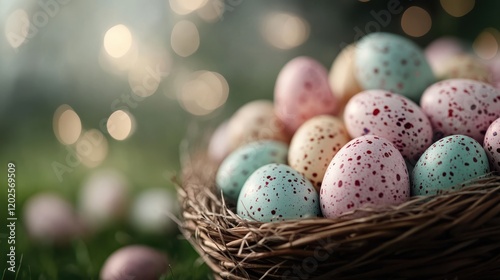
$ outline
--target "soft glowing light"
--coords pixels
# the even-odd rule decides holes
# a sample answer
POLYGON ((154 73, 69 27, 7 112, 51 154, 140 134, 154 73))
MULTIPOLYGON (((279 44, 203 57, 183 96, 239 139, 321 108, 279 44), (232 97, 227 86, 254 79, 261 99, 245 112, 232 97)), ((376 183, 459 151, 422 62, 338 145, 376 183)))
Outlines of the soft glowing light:
POLYGON ((272 45, 280 49, 289 49, 294 48, 304 43, 307 39, 309 35, 309 24, 302 18, 293 14, 283 13, 272 13, 264 21, 261 31, 265 39, 272 45))
POLYGON ((146 55, 138 59, 134 66, 130 68, 128 76, 128 81, 133 93, 142 97, 148 97, 156 92, 162 80, 170 74, 172 62, 169 53, 163 50, 157 50, 155 51, 148 51, 146 55))
POLYGON ((70 106, 66 105, 62 105, 57 108, 54 114, 53 121, 53 129, 56 136, 58 140, 61 144, 68 145, 74 144, 78 139, 81 133, 82 127, 80 119, 78 115, 70 106))
POLYGON ((122 110, 118 110, 113 112, 108 119, 107 124, 107 129, 110 136, 119 141, 127 139, 132 134, 134 122, 132 118, 133 118, 129 113, 122 110))
POLYGON ((473 44, 473 48, 475 52, 480 58, 485 59, 492 59, 498 54, 500 35, 499 31, 493 28, 487 28, 479 34, 479 35, 475 40, 473 44))
POLYGON ((465 15, 471 11, 474 8, 475 4, 475 0, 440 0, 441 5, 445 11, 449 14, 454 17, 461 17, 465 15))
POLYGON ((104 47, 106 51, 110 56, 115 58, 119 58, 123 56, 131 49, 132 43, 132 35, 129 29, 123 24, 119 24, 112 27, 107 31, 104 37, 104 47))
POLYGON ((98 60, 101 67, 103 69, 110 73, 119 75, 125 71, 130 70, 131 67, 134 66, 138 59, 138 49, 137 45, 133 43, 131 48, 125 55, 118 58, 111 57, 106 51, 103 46, 99 55, 98 60))
POLYGON ((197 10, 197 13, 200 18, 207 22, 215 22, 221 19, 223 15, 225 7, 225 4, 223 0, 208 0, 208 1, 204 6, 197 10))
POLYGON ((199 46, 200 42, 199 33, 197 28, 195 24, 187 20, 183 20, 176 23, 173 28, 171 35, 171 46, 176 54, 182 57, 187 57, 191 55, 196 52, 199 46))
POLYGON ((228 84, 223 76, 216 72, 204 71, 197 71, 192 74, 182 86, 180 90, 179 102, 185 110, 194 115, 207 115, 223 105, 227 101, 229 90, 228 84))
POLYGON ((421 8, 416 6, 412 6, 407 9, 403 14, 401 20, 401 25, 404 32, 409 35, 413 37, 420 37, 426 34, 430 31, 432 24, 432 20, 430 14, 425 10, 421 8))
POLYGON ((28 35, 29 30, 30 26, 30 22, 29 17, 25 10, 19 9, 12 12, 8 17, 6 21, 4 30, 6 38, 8 42, 13 48, 17 48, 25 42, 28 35))
POLYGON ((82 137, 80 137, 76 143, 76 152, 78 157, 82 163, 89 168, 93 168, 99 166, 103 162, 107 155, 108 151, 108 144, 106 139, 100 131, 96 129, 92 129, 83 133, 82 137))
POLYGON ((185 15, 190 13, 203 7, 207 2, 207 0, 169 0, 172 11, 180 15, 185 15))

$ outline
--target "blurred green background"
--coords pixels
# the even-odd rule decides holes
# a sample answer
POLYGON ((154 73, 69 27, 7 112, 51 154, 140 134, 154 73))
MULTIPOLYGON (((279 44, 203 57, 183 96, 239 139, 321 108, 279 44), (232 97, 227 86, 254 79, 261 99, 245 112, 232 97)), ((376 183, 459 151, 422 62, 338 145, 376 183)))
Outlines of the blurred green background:
POLYGON ((58 193, 77 207, 78 193, 89 176, 98 170, 113 169, 123 174, 131 187, 129 202, 146 189, 157 187, 167 189, 175 198, 175 187, 170 178, 180 172, 180 144, 192 126, 199 135, 198 126, 211 130, 244 103, 256 99, 272 99, 274 81, 280 69, 288 60, 300 55, 312 56, 328 68, 342 47, 354 41, 359 34, 377 31, 393 32, 410 38, 423 47, 435 39, 447 35, 459 37, 471 45, 486 29, 498 41, 500 2, 491 0, 430 1, 404 0, 377 1, 219 0, 155 0, 145 1, 115 0, 103 1, 59 0, 5 0, 0 2, 0 167, 1 189, 0 212, 1 279, 97 279, 103 262, 115 250, 128 244, 147 244, 167 253, 173 263, 166 279, 206 279, 213 276, 177 230, 155 233, 145 232, 129 223, 128 214, 100 230, 62 246, 42 244, 29 238, 22 218, 24 202, 34 194, 49 191, 58 193), (8 230, 5 226, 7 214, 7 162, 16 163, 17 276, 4 271, 8 230), (389 11, 395 7, 388 17, 378 18, 382 11, 389 11), (425 13, 410 8, 415 6, 421 7, 425 13))

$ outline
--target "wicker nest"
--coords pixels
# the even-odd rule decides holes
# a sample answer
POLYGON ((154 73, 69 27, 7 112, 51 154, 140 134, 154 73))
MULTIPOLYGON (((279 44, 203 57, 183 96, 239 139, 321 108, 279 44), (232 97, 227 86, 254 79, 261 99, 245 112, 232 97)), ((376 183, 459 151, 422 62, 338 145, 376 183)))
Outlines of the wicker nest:
POLYGON ((211 164, 203 156, 187 163, 183 169, 183 181, 178 191, 182 209, 181 231, 203 258, 218 279, 416 279, 498 279, 500 275, 500 176, 495 175, 472 182, 462 190, 431 197, 415 197, 401 205, 383 209, 362 209, 357 211, 358 218, 346 216, 337 219, 315 218, 292 221, 269 223, 251 222, 240 219, 235 213, 234 207, 226 205, 215 188, 214 180, 217 164, 211 164))

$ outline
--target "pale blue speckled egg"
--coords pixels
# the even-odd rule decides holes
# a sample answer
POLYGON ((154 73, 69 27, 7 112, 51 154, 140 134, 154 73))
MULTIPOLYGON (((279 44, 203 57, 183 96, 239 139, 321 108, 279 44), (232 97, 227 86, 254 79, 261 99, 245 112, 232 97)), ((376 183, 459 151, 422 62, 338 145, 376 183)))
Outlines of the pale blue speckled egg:
POLYGON ((270 140, 265 140, 251 143, 241 147, 231 153, 221 164, 216 175, 216 184, 219 190, 222 190, 225 199, 229 200, 231 202, 236 202, 238 198, 240 191, 248 177, 256 170, 262 166, 272 163, 286 163, 288 154, 288 146, 281 142, 270 140))
POLYGON ((415 43, 401 36, 387 33, 380 32, 378 33, 372 33, 362 38, 357 44, 357 48, 355 52, 356 77, 363 89, 382 89, 401 94, 417 102, 425 89, 431 84, 435 82, 435 78, 423 52, 415 43))
POLYGON ((488 159, 485 151, 477 141, 470 137, 463 135, 451 135, 440 140, 431 145, 420 158, 414 168, 412 174, 412 195, 429 195, 440 194, 446 191, 455 190, 462 188, 464 183, 473 179, 486 175, 489 171, 488 159))
POLYGON ((317 192, 311 183, 302 175, 287 165, 283 164, 269 164, 257 169, 248 179, 245 183, 238 198, 237 209, 237 213, 242 219, 264 222, 272 222, 321 216, 321 212, 319 206, 319 197, 317 192))

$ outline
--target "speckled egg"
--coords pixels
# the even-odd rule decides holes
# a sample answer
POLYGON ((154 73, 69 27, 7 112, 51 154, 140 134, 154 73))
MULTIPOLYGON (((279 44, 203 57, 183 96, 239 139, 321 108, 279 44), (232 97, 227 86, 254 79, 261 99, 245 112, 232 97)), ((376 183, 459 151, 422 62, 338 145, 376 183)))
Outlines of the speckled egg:
POLYGON ((489 71, 491 75, 490 81, 491 79, 491 84, 495 87, 500 89, 500 56, 497 56, 497 57, 491 60, 488 64, 489 71))
POLYGON ((485 135, 483 146, 485 150, 489 160, 491 169, 500 172, 500 118, 492 123, 489 127, 485 135))
POLYGON ((210 140, 207 152, 209 157, 213 162, 220 163, 230 152, 228 144, 228 121, 225 121, 219 125, 213 133, 210 140))
POLYGON ((242 219, 264 222, 272 222, 304 218, 317 217, 321 215, 318 194, 310 182, 302 175, 287 165, 281 164, 269 164, 257 169, 248 179, 245 183, 238 198, 237 213, 242 219))
POLYGON ((280 72, 277 78, 274 91, 275 111, 277 116, 284 124, 289 133, 293 134, 302 123, 314 116, 324 114, 334 114, 337 110, 337 102, 330 89, 328 81, 328 73, 324 66, 312 58, 306 57, 297 57, 286 64, 280 72))
POLYGON ((492 122, 500 117, 500 94, 499 90, 488 84, 472 80, 460 79, 451 79, 436 83, 428 88, 424 93, 421 100, 421 106, 422 110, 428 117, 433 128, 436 139, 446 136, 456 134, 463 134, 469 136, 482 143, 487 129, 492 122))
POLYGON ((291 141, 288 156, 288 161, 290 166, 305 176, 319 192, 323 177, 330 162, 334 156, 338 151, 343 146, 350 140, 349 136, 342 121, 334 116, 322 115, 313 118, 305 122, 296 132, 291 141))
POLYGON ((435 78, 431 69, 427 62, 422 50, 413 42, 405 38, 398 35, 386 33, 371 33, 360 40, 357 44, 355 59, 357 79, 361 85, 363 89, 382 89, 401 94, 417 102, 426 87, 435 82, 435 78))
POLYGON ((338 54, 333 63, 329 73, 329 79, 330 87, 339 104, 339 111, 341 111, 350 98, 356 94, 362 91, 361 85, 359 83, 356 78, 354 58, 356 47, 355 43, 346 47, 338 54))
POLYGON ((451 135, 440 140, 431 145, 421 157, 415 166, 412 173, 412 195, 432 195, 442 193, 446 191, 459 189, 464 182, 484 175, 489 172, 488 160, 485 151, 478 142, 470 137, 463 135, 451 135))
POLYGON ((410 189, 409 178, 405 161, 400 153, 389 140, 373 135, 367 135, 353 139, 338 152, 330 163, 324 178, 320 192, 321 211, 325 217, 333 218, 367 205, 381 206, 399 204, 409 199, 410 189))
POLYGON ((262 166, 272 163, 286 163, 287 159, 288 147, 285 143, 269 140, 264 140, 251 143, 239 148, 226 157, 219 167, 216 176, 216 184, 219 190, 222 190, 225 198, 229 201, 236 202, 239 195, 240 191, 248 177, 256 170, 262 166))
POLYGON ((421 154, 427 149, 432 142, 432 127, 427 117, 422 111, 418 105, 401 95, 382 90, 369 90, 360 93, 353 97, 348 103, 344 112, 344 121, 350 136, 354 138, 359 136, 371 134, 383 137, 391 141, 401 153, 405 159, 416 161, 421 154))
POLYGON ((434 73, 439 73, 443 71, 443 63, 452 56, 465 53, 464 43, 459 39, 455 37, 442 37, 435 40, 428 45, 425 49, 425 55, 434 73))
POLYGON ((438 80, 455 79, 469 79, 483 82, 487 83, 491 83, 490 72, 486 64, 478 59, 466 54, 459 54, 450 57, 442 63, 440 69, 435 73, 438 80))
POLYGON ((238 109, 229 120, 227 131, 227 143, 231 152, 238 147, 251 142, 259 140, 277 140, 288 144, 290 138, 286 132, 284 125, 281 120, 277 118, 274 110, 274 106, 272 102, 267 100, 258 100, 247 103, 238 109))

